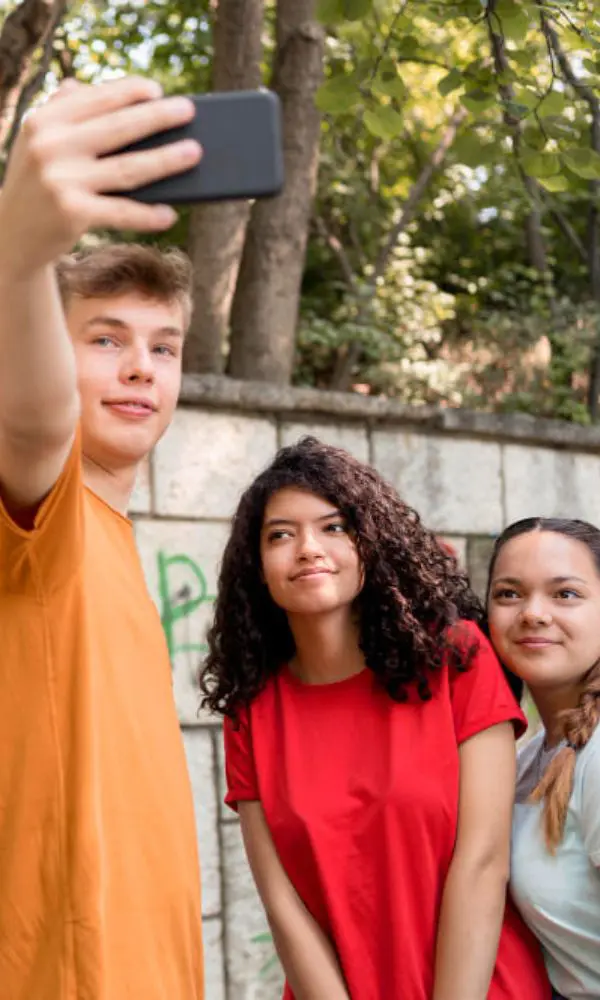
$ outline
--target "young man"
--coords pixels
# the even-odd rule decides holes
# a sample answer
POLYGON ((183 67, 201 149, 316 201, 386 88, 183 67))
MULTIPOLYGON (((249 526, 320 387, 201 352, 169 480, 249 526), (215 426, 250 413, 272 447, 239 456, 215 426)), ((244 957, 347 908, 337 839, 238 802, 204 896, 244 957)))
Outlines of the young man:
POLYGON ((201 155, 196 143, 126 155, 110 155, 124 144, 189 119, 194 111, 187 101, 162 99, 153 82, 127 79, 95 87, 70 85, 27 121, 13 151, 0 199, 0 995, 3 1000, 201 1000, 203 995, 200 891, 192 801, 173 698, 167 648, 158 617, 146 589, 126 511, 139 465, 166 429, 175 408, 180 384, 182 344, 190 313, 190 276, 186 259, 140 247, 109 247, 54 266, 90 226, 147 230, 168 228, 174 213, 100 192, 127 189, 189 167, 201 155))

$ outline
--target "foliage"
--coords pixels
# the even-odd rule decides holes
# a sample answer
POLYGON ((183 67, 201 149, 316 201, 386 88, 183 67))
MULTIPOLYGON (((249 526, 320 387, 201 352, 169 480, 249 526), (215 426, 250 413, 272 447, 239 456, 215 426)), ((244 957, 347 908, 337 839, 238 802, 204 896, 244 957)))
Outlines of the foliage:
POLYGON ((332 375, 339 352, 352 338, 361 344, 352 379, 363 388, 399 393, 404 399, 522 409, 580 420, 588 420, 586 402, 587 371, 597 339, 588 263, 577 254, 555 218, 567 219, 585 254, 590 202, 599 196, 592 183, 600 177, 600 153, 591 147, 589 102, 569 84, 550 42, 548 26, 555 31, 571 65, 593 94, 600 93, 600 23, 591 3, 465 2, 446 3, 374 0, 359 22, 343 18, 340 3, 322 4, 329 32, 328 76, 318 98, 325 115, 321 180, 317 208, 321 224, 311 246, 305 278, 303 321, 300 327, 298 381, 324 383, 332 375), (457 105, 468 112, 443 164, 429 184, 400 253, 375 283, 370 279, 384 243, 457 105), (533 209, 537 209, 546 256, 542 273, 531 264, 524 233, 533 209), (545 366, 533 372, 523 356, 544 338, 549 346, 545 366), (365 287, 371 295, 370 307, 353 326, 365 287), (504 62, 496 57, 499 38, 504 62))
MULTIPOLYGON (((600 274, 599 250, 592 237, 598 226, 600 179, 600 19, 594 0, 317 0, 316 7, 326 33, 325 81, 316 98, 323 115, 320 176, 302 291, 295 380, 301 384, 340 385, 340 364, 359 391, 392 393, 409 401, 525 410, 584 422, 589 419, 589 370, 600 345, 600 289, 594 286, 594 273, 600 274)), ((170 92, 199 91, 211 86, 213 0, 76 0, 57 36, 46 84, 51 90, 69 63, 80 78, 90 80, 125 71, 151 73, 170 92)), ((264 80, 269 81, 275 0, 266 3, 264 38, 264 80)), ((189 213, 184 212, 174 236, 185 244, 189 213)))

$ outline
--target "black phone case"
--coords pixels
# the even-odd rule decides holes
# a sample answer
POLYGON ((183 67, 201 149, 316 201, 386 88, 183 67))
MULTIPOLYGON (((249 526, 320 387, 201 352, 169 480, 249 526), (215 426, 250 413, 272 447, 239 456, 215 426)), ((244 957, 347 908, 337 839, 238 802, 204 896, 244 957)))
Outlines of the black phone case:
POLYGON ((116 153, 149 149, 182 139, 191 138, 199 141, 203 149, 203 156, 200 162, 190 170, 138 188, 126 193, 127 197, 146 203, 182 204, 209 201, 262 198, 277 195, 282 190, 284 179, 280 104, 277 95, 270 91, 232 91, 191 97, 197 109, 194 119, 185 126, 161 132, 126 147, 116 153))

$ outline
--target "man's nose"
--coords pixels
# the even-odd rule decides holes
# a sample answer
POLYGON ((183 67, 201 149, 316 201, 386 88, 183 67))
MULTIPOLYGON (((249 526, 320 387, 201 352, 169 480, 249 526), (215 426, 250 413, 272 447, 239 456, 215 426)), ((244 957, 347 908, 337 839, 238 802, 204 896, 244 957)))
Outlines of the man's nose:
POLYGON ((151 383, 155 380, 155 373, 152 358, 146 346, 141 345, 131 349, 123 360, 121 375, 122 379, 128 383, 144 382, 151 383))

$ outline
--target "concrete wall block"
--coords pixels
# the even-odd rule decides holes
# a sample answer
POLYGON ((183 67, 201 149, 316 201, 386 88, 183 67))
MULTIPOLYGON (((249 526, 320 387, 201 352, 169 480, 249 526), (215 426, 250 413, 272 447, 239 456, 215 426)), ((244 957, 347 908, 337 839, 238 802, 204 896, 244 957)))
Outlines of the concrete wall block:
POLYGON ((181 408, 176 413, 170 429, 155 450, 155 489, 156 513, 180 517, 227 518, 232 515, 243 490, 273 457, 276 449, 276 426, 272 420, 231 413, 195 411, 181 408))
POLYGON ((224 973, 225 964, 222 920, 218 918, 212 918, 203 921, 204 964, 205 978, 205 994, 206 1000, 226 1000, 224 973))
POLYGON ((327 444, 344 449, 362 462, 369 462, 369 446, 367 430, 364 426, 357 424, 312 423, 302 422, 284 422, 281 427, 281 442, 283 446, 294 444, 301 438, 307 435, 313 436, 327 444))
POLYGON ((217 825, 218 815, 217 790, 215 784, 215 764, 210 730, 194 728, 182 731, 194 801, 195 815, 200 857, 202 885, 202 907, 204 916, 214 916, 222 910, 221 887, 221 869, 220 849, 217 825))
POLYGON ((532 516, 580 518, 596 524, 600 524, 600 457, 592 454, 579 453, 516 445, 506 445, 503 450, 505 493, 505 525, 519 519, 532 516))
POLYGON ((139 469, 135 487, 131 497, 128 511, 130 515, 142 515, 151 513, 150 461, 151 462, 150 456, 142 464, 139 469))
POLYGON ((472 537, 468 539, 467 548, 467 568, 472 588, 479 597, 484 599, 486 594, 488 570, 494 543, 494 537, 472 537))
POLYGON ((199 693, 197 685, 198 670, 206 650, 205 642, 206 632, 211 620, 219 566, 228 533, 228 524, 216 522, 163 521, 141 518, 135 522, 136 537, 142 565, 151 594, 159 610, 167 638, 174 672, 174 690, 180 721, 189 726, 204 724, 212 720, 203 713, 199 715, 199 693))
POLYGON ((474 440, 399 431, 383 430, 372 433, 374 464, 383 475, 394 484, 406 501, 417 510, 426 525, 433 530, 447 534, 492 533, 501 530, 502 520, 501 489, 501 453, 499 444, 474 440))
POLYGON ((258 942, 256 936, 268 933, 268 925, 247 864, 239 824, 225 824, 221 827, 224 853, 224 875, 228 986, 228 1000, 281 1000, 283 979, 278 963, 268 974, 261 975, 261 971, 275 952, 270 941, 258 942))

